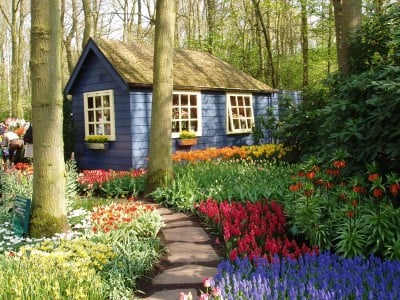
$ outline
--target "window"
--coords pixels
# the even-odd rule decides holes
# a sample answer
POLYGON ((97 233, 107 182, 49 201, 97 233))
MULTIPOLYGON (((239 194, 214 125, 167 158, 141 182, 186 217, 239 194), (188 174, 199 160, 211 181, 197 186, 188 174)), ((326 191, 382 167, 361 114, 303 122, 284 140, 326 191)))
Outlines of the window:
POLYGON ((90 92, 84 94, 84 107, 85 133, 85 137, 92 135, 107 135, 110 140, 115 140, 115 126, 114 107, 114 103, 113 90, 106 90, 102 91, 90 92))
POLYGON ((227 133, 251 133, 254 122, 254 118, 252 102, 252 98, 251 94, 227 94, 227 133))
POLYGON ((179 137, 180 132, 185 130, 190 131, 196 132, 197 136, 201 136, 201 110, 200 106, 201 100, 201 94, 198 92, 173 92, 172 124, 172 137, 175 138, 179 137))

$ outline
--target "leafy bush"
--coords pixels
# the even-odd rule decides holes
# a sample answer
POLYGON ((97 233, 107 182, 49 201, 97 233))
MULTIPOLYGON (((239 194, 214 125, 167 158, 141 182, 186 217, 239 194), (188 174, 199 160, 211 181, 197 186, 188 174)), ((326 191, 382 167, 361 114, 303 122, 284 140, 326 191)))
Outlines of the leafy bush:
POLYGON ((346 160, 335 160, 326 167, 321 167, 312 163, 302 168, 296 173, 292 174, 293 182, 288 189, 287 199, 284 203, 289 219, 292 234, 300 238, 301 236, 314 245, 322 249, 332 250, 346 257, 375 255, 380 256, 387 256, 391 258, 399 258, 399 236, 396 228, 400 227, 400 208, 394 206, 397 202, 397 198, 400 190, 399 177, 393 173, 387 176, 387 180, 383 180, 381 175, 375 172, 368 175, 367 180, 359 176, 346 176, 346 160))
POLYGON ((256 122, 255 135, 262 139, 263 135, 262 130, 266 130, 274 142, 282 144, 284 149, 291 149, 284 158, 288 161, 297 162, 306 156, 306 158, 312 154, 316 155, 319 152, 325 138, 325 133, 320 131, 321 117, 321 109, 325 107, 327 99, 326 90, 322 89, 304 92, 302 93, 302 102, 298 104, 294 103, 290 98, 284 98, 280 100, 279 105, 281 113, 277 116, 272 108, 268 109, 265 117, 259 117, 256 122))
POLYGON ((400 7, 396 5, 391 5, 384 12, 363 20, 363 24, 355 36, 352 45, 353 58, 352 63, 352 75, 344 77, 337 75, 329 81, 330 93, 330 100, 321 117, 322 123, 320 128, 326 135, 324 150, 327 154, 337 147, 342 147, 350 153, 356 167, 362 167, 374 160, 383 172, 400 171, 400 129, 398 125, 398 116, 400 112, 400 100, 399 87, 400 70, 399 66, 400 62, 398 51, 400 44, 400 37, 398 33, 400 29, 400 7))

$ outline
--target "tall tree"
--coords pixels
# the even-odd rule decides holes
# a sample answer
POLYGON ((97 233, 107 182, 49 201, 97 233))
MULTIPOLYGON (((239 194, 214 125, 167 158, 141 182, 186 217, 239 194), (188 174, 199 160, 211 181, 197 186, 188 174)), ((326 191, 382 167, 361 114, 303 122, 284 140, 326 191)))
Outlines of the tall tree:
POLYGON ((351 53, 350 48, 349 39, 351 35, 358 27, 361 23, 361 14, 362 0, 333 0, 335 19, 336 42, 337 50, 338 66, 340 71, 345 75, 348 75, 350 71, 350 61, 351 53))
POLYGON ((309 69, 308 62, 309 64, 308 53, 309 49, 308 44, 308 15, 307 0, 302 0, 300 1, 301 7, 301 36, 302 46, 303 68, 303 89, 306 89, 308 85, 309 75, 309 69))
POLYGON ((213 44, 215 33, 215 28, 216 8, 216 0, 206 0, 207 12, 207 17, 208 37, 208 49, 209 53, 213 54, 213 50, 214 42, 213 44))
POLYGON ((273 58, 272 47, 271 38, 270 34, 269 29, 265 23, 264 20, 263 16, 261 12, 259 0, 252 0, 252 1, 255 11, 256 16, 261 27, 264 38, 266 48, 270 66, 270 74, 271 74, 270 78, 272 87, 276 88, 276 79, 275 68, 273 58))
POLYGON ((61 84, 61 33, 60 10, 60 0, 31 0, 31 59, 30 63, 31 69, 32 95, 32 120, 34 132, 35 171, 33 181, 33 190, 32 209, 29 230, 32 237, 52 236, 56 233, 65 232, 69 229, 67 217, 67 212, 65 200, 65 168, 63 150, 63 133, 62 129, 63 115, 63 106, 61 84))
POLYGON ((85 22, 84 23, 84 30, 82 44, 82 48, 84 48, 86 44, 93 32, 93 14, 92 9, 91 0, 82 0, 84 15, 85 22))
MULTIPOLYGON (((78 15, 77 0, 71 0, 71 10, 72 8, 71 16, 70 18, 72 23, 71 23, 69 32, 66 35, 65 39, 63 40, 63 44, 65 48, 67 62, 68 70, 68 74, 71 74, 73 70, 76 60, 74 56, 73 45, 72 46, 73 41, 77 36, 78 19, 78 15)), ((65 13, 67 9, 66 5, 65 0, 62 0, 62 18, 60 19, 64 20, 65 18, 65 13)))
POLYGON ((147 191, 152 191, 156 188, 164 185, 166 180, 173 179, 172 160, 171 156, 172 150, 171 140, 172 130, 172 104, 173 82, 173 63, 174 41, 175 15, 175 0, 157 0, 156 9, 155 37, 154 50, 153 93, 151 119, 150 140, 148 170, 147 191))
POLYGON ((24 11, 24 1, 18 0, 11 0, 11 18, 9 18, 2 5, 0 5, 0 9, 4 18, 9 26, 11 35, 11 105, 11 111, 12 115, 18 118, 23 118, 23 112, 21 92, 22 68, 23 61, 22 63, 21 49, 23 42, 23 25, 26 15, 24 11))

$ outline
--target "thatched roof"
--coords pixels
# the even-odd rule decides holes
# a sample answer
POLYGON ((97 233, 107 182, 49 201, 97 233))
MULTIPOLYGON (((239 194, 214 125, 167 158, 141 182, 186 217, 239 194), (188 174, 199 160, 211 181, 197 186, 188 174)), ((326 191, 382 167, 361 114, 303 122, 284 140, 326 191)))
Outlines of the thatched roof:
MULTIPOLYGON (((210 90, 217 90, 259 92, 273 92, 272 88, 210 54, 205 52, 181 49, 175 49, 174 56, 174 89, 181 89, 210 90)), ((153 83, 153 45, 129 44, 118 41, 93 38, 93 42, 97 45, 99 49, 122 79, 130 86, 151 86, 153 83)))

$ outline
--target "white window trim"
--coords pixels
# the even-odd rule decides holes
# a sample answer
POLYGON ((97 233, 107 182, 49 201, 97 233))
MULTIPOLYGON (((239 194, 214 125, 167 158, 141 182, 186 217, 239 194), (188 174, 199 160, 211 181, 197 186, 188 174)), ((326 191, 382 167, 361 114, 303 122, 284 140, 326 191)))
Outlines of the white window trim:
MULTIPOLYGON (((201 111, 202 113, 201 102, 201 92, 187 91, 173 91, 173 95, 185 94, 189 96, 192 95, 196 95, 197 97, 197 119, 196 117, 198 124, 198 130, 196 131, 192 130, 196 133, 196 136, 201 136, 202 134, 202 116, 201 111)), ((180 134, 180 132, 173 132, 172 134, 172 138, 179 138, 180 134)), ((172 106, 172 110, 174 108, 173 104, 172 106)))
POLYGON ((226 133, 229 134, 235 134, 252 133, 252 128, 254 124, 254 111, 252 94, 250 93, 227 93, 226 96, 226 133), (242 129, 234 129, 233 119, 231 118, 232 114, 232 109, 230 101, 230 99, 231 95, 232 96, 238 97, 237 96, 249 97, 250 99, 251 116, 245 116, 246 119, 250 118, 251 120, 251 124, 250 128, 242 129), (233 128, 230 132, 229 128, 233 128))
POLYGON ((88 107, 88 97, 103 96, 108 95, 109 97, 110 105, 109 109, 110 109, 110 134, 107 135, 109 141, 114 141, 116 140, 115 129, 116 131, 115 124, 115 118, 114 99, 114 95, 113 90, 99 90, 101 91, 88 92, 83 94, 84 96, 84 112, 85 134, 85 138, 90 135, 89 126, 90 123, 88 119, 88 111, 91 111, 88 107))

